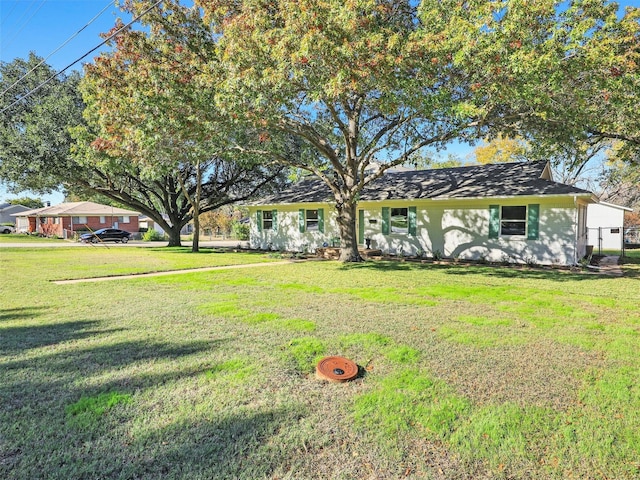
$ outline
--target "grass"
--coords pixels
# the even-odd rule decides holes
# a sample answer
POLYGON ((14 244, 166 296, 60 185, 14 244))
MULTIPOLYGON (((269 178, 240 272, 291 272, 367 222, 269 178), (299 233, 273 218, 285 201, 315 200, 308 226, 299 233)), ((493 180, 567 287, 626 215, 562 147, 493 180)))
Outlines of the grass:
POLYGON ((625 256, 621 258, 622 263, 625 264, 640 265, 640 249, 630 249, 632 250, 627 249, 626 251, 625 249, 625 256))
POLYGON ((56 251, 39 256, 35 250, 43 247, 31 249, 25 247, 19 248, 2 247, 2 262, 10 262, 11 267, 23 272, 36 268, 42 270, 47 280, 56 280, 101 277, 175 270, 232 265, 247 263, 257 263, 274 261, 258 253, 236 253, 226 252, 220 253, 216 250, 203 248, 201 252, 196 254, 192 253, 190 247, 147 247, 107 248, 88 245, 80 247, 56 247, 56 251), (33 258, 38 258, 38 265, 33 265, 33 258), (75 258, 81 258, 83 262, 75 262, 75 258))
POLYGON ((131 401, 131 394, 122 394, 114 392, 100 394, 92 397, 82 397, 76 402, 68 405, 65 409, 67 416, 75 425, 86 428, 94 428, 99 422, 101 417, 119 404, 128 403, 131 401))
POLYGON ((0 478, 239 478, 505 478, 526 479, 603 478, 632 479, 640 477, 640 299, 636 264, 623 264, 627 277, 613 278, 551 270, 374 262, 356 265, 314 262, 57 286, 49 280, 268 261, 261 254, 191 253, 186 249, 3 248, 1 252, 0 369, 0 478), (358 380, 344 384, 322 383, 314 378, 315 362, 324 355, 345 355, 362 367, 358 380))
POLYGON ((0 244, 19 243, 44 244, 65 243, 65 241, 60 239, 54 238, 40 237, 35 235, 19 234, 13 233, 11 234, 4 234, 0 235, 0 244))

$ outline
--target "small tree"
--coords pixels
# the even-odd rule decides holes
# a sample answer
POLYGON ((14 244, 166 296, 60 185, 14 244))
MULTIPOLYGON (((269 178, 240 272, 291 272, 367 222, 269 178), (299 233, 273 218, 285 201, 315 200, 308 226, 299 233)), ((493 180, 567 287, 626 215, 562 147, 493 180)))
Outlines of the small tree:
POLYGON ((202 230, 208 229, 213 232, 219 232, 225 235, 230 235, 232 225, 234 220, 232 208, 222 208, 207 212, 201 215, 200 223, 202 230))

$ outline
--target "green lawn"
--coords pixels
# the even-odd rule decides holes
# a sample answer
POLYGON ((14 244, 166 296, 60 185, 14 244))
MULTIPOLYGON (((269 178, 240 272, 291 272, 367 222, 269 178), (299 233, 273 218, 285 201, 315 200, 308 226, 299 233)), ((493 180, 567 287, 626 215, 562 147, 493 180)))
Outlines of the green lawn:
POLYGON ((47 244, 56 243, 65 243, 66 241, 61 239, 41 237, 34 235, 20 234, 13 233, 9 234, 0 234, 0 244, 15 243, 25 243, 38 244, 49 243, 47 244))
POLYGON ((549 270, 375 262, 355 265, 316 262, 57 286, 49 280, 271 260, 258 254, 190 253, 185 249, 4 248, 0 250, 0 478, 179 478, 184 479, 449 478, 596 478, 637 479, 640 475, 640 264, 624 264, 624 279, 549 270), (326 384, 313 378, 314 362, 328 354, 346 355, 363 367, 360 378, 347 384, 326 384))
POLYGON ((221 249, 203 248, 199 254, 192 253, 190 247, 122 247, 96 246, 89 244, 88 245, 69 247, 59 247, 39 253, 42 247, 0 248, 0 262, 10 262, 12 268, 19 274, 26 272, 33 275, 32 269, 42 270, 47 280, 55 280, 100 277, 218 266, 277 261, 260 253, 232 253, 221 249))

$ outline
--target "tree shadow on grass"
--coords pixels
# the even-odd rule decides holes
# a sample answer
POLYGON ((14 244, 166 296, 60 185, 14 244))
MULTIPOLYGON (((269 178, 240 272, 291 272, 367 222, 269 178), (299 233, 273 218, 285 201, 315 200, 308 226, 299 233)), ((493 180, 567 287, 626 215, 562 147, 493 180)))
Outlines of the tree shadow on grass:
POLYGON ((13 354, 22 352, 26 350, 59 344, 63 342, 84 339, 99 334, 112 333, 123 329, 99 330, 91 330, 98 326, 99 322, 93 321, 71 321, 69 322, 41 325, 14 327, 0 328, 0 355, 13 354))
POLYGON ((0 310, 0 322, 27 319, 32 319, 43 314, 50 307, 19 307, 21 308, 4 309, 0 310))
POLYGON ((112 392, 136 397, 147 389, 201 375, 210 367, 198 362, 166 362, 163 368, 145 369, 147 363, 176 359, 216 348, 227 340, 172 343, 138 341, 58 352, 31 359, 0 364, 0 398, 5 413, 0 413, 10 430, 0 427, 0 435, 5 437, 1 448, 12 454, 0 463, 0 477, 12 471, 15 478, 29 478, 37 464, 38 476, 65 478, 93 478, 98 471, 102 478, 265 478, 288 461, 289 455, 285 447, 271 440, 285 426, 295 424, 302 417, 297 408, 249 407, 241 407, 238 414, 229 414, 227 409, 203 411, 175 423, 152 423, 133 437, 127 435, 128 425, 138 408, 116 407, 97 417, 85 426, 74 423, 64 409, 82 398, 112 392), (97 378, 112 370, 116 375, 105 381, 83 382, 84 378, 97 378), (141 365, 126 375, 117 375, 118 371, 130 365, 141 365))
POLYGON ((245 479, 270 478, 277 467, 287 471, 287 464, 291 458, 290 446, 271 441, 282 428, 289 428, 297 423, 302 416, 301 409, 292 407, 282 407, 255 411, 245 410, 244 414, 234 415, 223 413, 214 420, 207 420, 177 423, 153 432, 148 436, 137 440, 134 445, 136 450, 145 452, 144 456, 132 457, 124 451, 124 458, 113 463, 124 466, 118 474, 128 477, 145 478, 196 478, 245 479))
POLYGON ((387 271, 408 271, 421 266, 403 262, 395 261, 364 261, 366 262, 348 263, 341 264, 339 268, 346 271, 357 270, 387 271))
POLYGON ((626 272, 624 277, 617 277, 601 273, 583 272, 574 272, 563 270, 541 268, 494 266, 488 267, 458 268, 450 268, 445 271, 446 274, 455 275, 472 275, 483 274, 489 277, 493 277, 513 279, 538 279, 559 282, 580 282, 616 278, 636 278, 639 276, 637 272, 626 272), (482 268, 482 270, 477 269, 482 268))
POLYGON ((27 408, 45 418, 50 414, 46 413, 50 408, 60 408, 60 403, 69 403, 77 400, 81 395, 91 395, 115 390, 120 392, 131 393, 158 385, 187 376, 197 375, 204 372, 205 367, 167 365, 153 368, 157 373, 145 367, 150 363, 176 359, 216 348, 226 340, 174 343, 131 341, 97 347, 60 351, 23 360, 18 360, 0 363, 0 400, 6 413, 27 408), (90 383, 91 387, 83 386, 83 379, 101 376, 111 371, 116 375, 112 380, 90 383), (132 371, 140 373, 119 376, 117 372, 133 365, 140 366, 132 371))
MULTIPOLYGON (((367 262, 342 264, 339 269, 348 271, 352 270, 391 271, 436 271, 451 275, 484 275, 491 277, 522 279, 540 279, 559 282, 589 281, 612 278, 617 278, 604 274, 576 272, 558 269, 541 267, 469 264, 461 263, 441 264, 393 261, 365 261, 367 262)), ((622 278, 640 278, 640 269, 627 269, 622 278)))
MULTIPOLYGON (((57 374, 85 372, 95 374, 107 369, 122 368, 133 363, 162 359, 174 359, 208 350, 217 346, 225 340, 218 339, 212 341, 176 342, 169 343, 161 342, 129 341, 106 345, 76 349, 40 355, 34 358, 4 363, 4 367, 10 369, 27 368, 34 368, 43 369, 48 372, 57 374)), ((110 332, 99 332, 86 332, 93 335, 110 332)))

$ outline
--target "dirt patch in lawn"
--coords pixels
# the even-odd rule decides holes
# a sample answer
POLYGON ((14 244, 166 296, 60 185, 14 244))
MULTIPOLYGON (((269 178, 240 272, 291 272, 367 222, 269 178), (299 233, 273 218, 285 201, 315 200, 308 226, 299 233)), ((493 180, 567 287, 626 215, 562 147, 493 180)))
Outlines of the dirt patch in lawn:
POLYGON ((549 340, 542 341, 524 345, 477 349, 465 346, 459 346, 453 349, 444 347, 442 354, 446 360, 438 359, 431 359, 431 367, 436 374, 451 384, 463 395, 479 403, 501 403, 508 402, 523 406, 532 405, 562 409, 566 408, 577 401, 577 394, 582 384, 581 373, 589 369, 604 367, 604 360, 601 355, 595 352, 586 352, 578 348, 559 344, 549 340))

